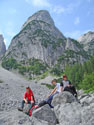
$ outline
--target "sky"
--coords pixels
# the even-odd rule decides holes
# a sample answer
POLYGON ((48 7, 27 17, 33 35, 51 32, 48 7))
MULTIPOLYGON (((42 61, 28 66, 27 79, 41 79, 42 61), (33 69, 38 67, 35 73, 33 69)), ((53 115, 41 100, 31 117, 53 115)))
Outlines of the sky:
POLYGON ((11 42, 11 39, 18 33, 20 32, 22 26, 28 18, 29 17, 36 12, 40 10, 48 10, 55 23, 56 27, 67 37, 70 37, 75 39, 79 38, 82 34, 86 33, 89 31, 94 31, 94 0, 0 0, 0 34, 2 34, 4 38, 4 42, 5 42, 7 49, 11 42))

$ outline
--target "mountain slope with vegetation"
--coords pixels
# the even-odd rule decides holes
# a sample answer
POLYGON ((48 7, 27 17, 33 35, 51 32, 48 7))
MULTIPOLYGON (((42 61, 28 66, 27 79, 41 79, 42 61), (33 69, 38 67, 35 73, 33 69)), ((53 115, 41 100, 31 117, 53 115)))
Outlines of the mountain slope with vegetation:
POLYGON ((7 69, 12 70, 10 69, 15 69, 22 74, 27 76, 30 78, 34 77, 32 76, 40 75, 46 72, 51 72, 51 73, 56 75, 60 75, 63 73, 66 66, 67 65, 73 65, 77 63, 82 63, 88 60, 89 57, 88 56, 87 52, 84 50, 82 45, 76 40, 70 38, 66 38, 56 27, 53 20, 50 15, 48 11, 44 10, 40 10, 42 11, 39 11, 30 17, 28 19, 23 26, 20 32, 15 36, 14 36, 8 49, 2 61, 2 66, 7 69), (30 63, 30 60, 32 60, 32 63, 30 63))
POLYGON ((86 33, 79 38, 78 37, 78 42, 82 45, 83 45, 85 51, 87 51, 89 55, 94 56, 94 32, 89 31, 91 32, 86 33))
POLYGON ((83 64, 76 64, 73 66, 66 66, 65 71, 65 72, 68 76, 68 77, 72 82, 78 89, 82 89, 86 91, 84 92, 88 92, 87 93, 91 91, 94 92, 94 59, 92 56, 92 58, 83 64))

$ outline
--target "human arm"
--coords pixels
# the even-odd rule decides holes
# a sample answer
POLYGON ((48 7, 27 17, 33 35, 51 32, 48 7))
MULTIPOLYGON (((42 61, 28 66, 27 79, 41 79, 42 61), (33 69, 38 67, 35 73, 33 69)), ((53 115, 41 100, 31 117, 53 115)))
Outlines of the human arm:
POLYGON ((25 103, 27 104, 29 102, 24 98, 25 103))
POLYGON ((49 96, 47 97, 49 97, 54 93, 56 92, 57 88, 56 86, 51 92, 49 96))
POLYGON ((26 100, 27 96, 27 93, 25 93, 24 96, 24 100, 26 104, 29 102, 26 100))
POLYGON ((31 103, 34 103, 34 99, 32 95, 31 98, 31 103))
POLYGON ((32 90, 30 90, 31 99, 31 103, 34 103, 35 102, 34 97, 32 90))
POLYGON ((63 91, 63 87, 61 85, 60 90, 61 88, 61 93, 63 91))
POLYGON ((60 84, 61 93, 63 90, 63 80, 60 84))
POLYGON ((69 80, 69 85, 67 85, 68 87, 72 86, 71 80, 70 82, 69 80))

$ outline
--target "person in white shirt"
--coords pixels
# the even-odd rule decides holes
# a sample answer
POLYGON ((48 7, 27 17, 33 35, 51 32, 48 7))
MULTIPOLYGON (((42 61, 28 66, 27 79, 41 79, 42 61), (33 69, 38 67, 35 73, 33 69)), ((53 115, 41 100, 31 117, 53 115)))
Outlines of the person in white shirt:
POLYGON ((54 96, 59 93, 61 92, 61 86, 59 82, 58 84, 56 79, 54 79, 54 81, 53 79, 51 83, 52 83, 55 87, 49 95, 48 98, 39 103, 38 107, 39 106, 40 107, 45 105, 46 104, 47 104, 51 107, 49 108, 54 108, 51 104, 52 101, 54 96))

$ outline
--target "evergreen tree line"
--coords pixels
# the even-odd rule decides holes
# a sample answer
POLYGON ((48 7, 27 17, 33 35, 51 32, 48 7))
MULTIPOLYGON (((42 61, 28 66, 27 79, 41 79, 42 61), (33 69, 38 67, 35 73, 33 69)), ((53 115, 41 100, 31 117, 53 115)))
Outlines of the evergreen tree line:
POLYGON ((86 93, 91 92, 91 91, 94 92, 94 58, 92 57, 89 61, 85 62, 83 63, 85 64, 76 64, 72 66, 68 66, 68 64, 65 69, 65 73, 68 77, 68 78, 72 83, 73 84, 79 89, 83 89, 86 93))

